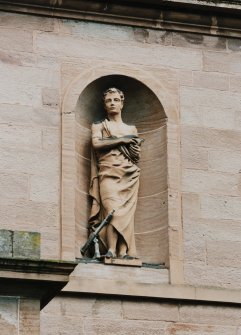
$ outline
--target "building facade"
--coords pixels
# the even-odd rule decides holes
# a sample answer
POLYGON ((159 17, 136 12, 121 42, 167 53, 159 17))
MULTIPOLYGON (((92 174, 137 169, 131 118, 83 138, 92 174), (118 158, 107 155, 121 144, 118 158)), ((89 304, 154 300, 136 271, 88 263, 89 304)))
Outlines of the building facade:
MULTIPOLYGON (((240 1, 123 1, 39 1, 0 1, 0 27, 1 87, 0 91, 1 229, 16 231, 37 232, 41 234, 41 259, 56 261, 79 262, 62 291, 40 311, 40 335, 86 334, 241 335, 241 268, 241 181, 240 177, 241 165, 241 5, 240 1), (88 193, 90 166, 90 124, 104 114, 99 104, 101 93, 107 86, 119 86, 126 94, 126 108, 124 116, 127 122, 135 123, 141 136, 145 138, 140 165, 142 171, 135 229, 138 253, 143 262, 143 267, 113 266, 83 261, 79 250, 87 238, 87 224, 90 207, 88 193)), ((4 299, 0 312, 3 328, 12 321, 4 299)))

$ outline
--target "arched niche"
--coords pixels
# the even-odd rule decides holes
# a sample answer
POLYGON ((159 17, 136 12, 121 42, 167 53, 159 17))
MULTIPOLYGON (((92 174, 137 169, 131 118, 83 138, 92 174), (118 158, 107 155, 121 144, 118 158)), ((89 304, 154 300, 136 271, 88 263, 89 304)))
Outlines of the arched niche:
POLYGON ((138 255, 144 263, 160 264, 167 263, 168 255, 168 217, 167 196, 168 192, 167 181, 167 166, 166 115, 162 104, 153 91, 140 81, 136 79, 123 75, 107 75, 99 78, 88 84, 80 94, 75 107, 75 121, 76 125, 75 134, 76 182, 75 190, 76 250, 78 250, 80 245, 84 243, 87 237, 87 223, 90 210, 90 199, 88 195, 89 182, 90 178, 90 128, 92 123, 105 118, 105 114, 102 102, 102 94, 108 87, 116 87, 123 91, 125 95, 125 102, 122 114, 123 121, 129 124, 135 124, 141 137, 145 139, 142 149, 141 160, 139 164, 141 171, 141 175, 138 202, 135 218, 135 235, 138 255))

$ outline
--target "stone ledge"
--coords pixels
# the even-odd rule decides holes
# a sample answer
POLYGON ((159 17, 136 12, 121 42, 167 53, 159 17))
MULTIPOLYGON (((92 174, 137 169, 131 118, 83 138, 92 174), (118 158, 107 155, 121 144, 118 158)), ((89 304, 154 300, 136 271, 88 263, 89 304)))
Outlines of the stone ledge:
POLYGON ((207 34, 224 36, 241 37, 241 3, 237 0, 223 1, 225 0, 215 0, 211 1, 205 0, 168 0, 164 1, 152 0, 111 0, 107 2, 102 0, 89 1, 79 0, 68 0, 64 1, 58 0, 28 0, 22 1, 0 0, 0 10, 49 16, 54 17, 85 20, 115 24, 120 24, 158 29, 174 30, 207 34))
POLYGON ((125 267, 106 266, 102 264, 84 264, 82 263, 77 266, 72 274, 71 274, 69 282, 61 292, 84 293, 99 294, 125 296, 137 297, 158 298, 180 300, 198 301, 241 304, 241 290, 235 290, 210 287, 197 287, 186 285, 170 285, 169 282, 167 269, 136 269, 125 267))
POLYGON ((42 261, 32 260, 14 259, 0 258, 0 295, 7 296, 16 296, 32 298, 40 300, 41 309, 68 283, 70 273, 74 270, 76 263, 74 262, 61 262, 40 260, 42 261))

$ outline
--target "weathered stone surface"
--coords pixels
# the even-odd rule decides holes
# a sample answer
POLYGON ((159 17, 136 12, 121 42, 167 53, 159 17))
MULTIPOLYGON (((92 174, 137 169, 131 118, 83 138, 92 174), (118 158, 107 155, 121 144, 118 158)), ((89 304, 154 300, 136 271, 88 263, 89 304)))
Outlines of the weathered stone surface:
POLYGON ((45 176, 47 171, 48 177, 52 176, 56 177, 59 172, 59 159, 60 161, 59 153, 57 152, 42 150, 34 150, 36 151, 26 149, 18 150, 11 148, 1 147, 0 154, 1 163, 0 170, 1 172, 16 173, 24 173, 45 176))
POLYGON ((225 267, 225 272, 223 266, 207 265, 200 263, 197 264, 195 260, 194 262, 184 262, 184 269, 185 283, 192 285, 199 286, 200 284, 200 277, 202 280, 202 286, 219 287, 223 288, 227 288, 240 289, 241 287, 240 279, 241 273, 240 268, 235 267, 225 267))
POLYGON ((219 219, 236 220, 240 220, 241 214, 241 198, 239 197, 226 196, 216 195, 205 195, 207 196, 202 195, 201 198, 201 216, 202 218, 219 219))
POLYGON ((241 41, 238 39, 234 39, 231 38, 227 39, 227 46, 229 50, 239 52, 237 51, 241 51, 241 41))
POLYGON ((19 306, 20 304, 19 311, 19 335, 28 335, 39 334, 40 330, 40 301, 37 299, 27 299, 21 298, 20 301, 19 306))
POLYGON ((16 258, 40 259, 40 234, 35 232, 14 231, 13 236, 13 257, 16 258))
POLYGON ((29 179, 27 175, 26 174, 14 173, 1 173, 0 186, 0 197, 5 199, 26 200, 28 199, 28 189, 29 179))
POLYGON ((183 50, 170 47, 163 48, 161 54, 159 51, 160 45, 146 44, 144 46, 132 44, 132 48, 126 48, 124 53, 123 50, 123 45, 119 40, 110 44, 107 40, 102 42, 102 47, 96 55, 96 41, 88 40, 85 35, 86 40, 84 40, 84 48, 83 45, 83 36, 80 38, 69 36, 60 36, 56 34, 50 34, 42 33, 37 35, 36 40, 36 46, 38 53, 76 58, 78 56, 79 58, 96 59, 103 59, 111 61, 113 60, 121 62, 126 62, 136 64, 150 65, 169 66, 174 68, 200 70, 201 68, 201 52, 194 50, 183 50), (64 50, 62 47, 63 43, 65 46, 64 50))
POLYGON ((138 322, 135 320, 122 320, 121 322, 118 320, 110 320, 104 319, 106 320, 98 319, 84 319, 84 328, 87 334, 92 335, 102 335, 100 334, 111 335, 115 334, 124 335, 128 334, 139 335, 143 335, 148 333, 150 335, 165 335, 165 331, 167 326, 167 322, 155 321, 142 321, 138 320, 138 322))
POLYGON ((28 126, 31 131, 31 127, 37 130, 38 127, 60 127, 60 112, 55 109, 50 107, 46 107, 34 109, 29 106, 9 104, 0 104, 0 123, 5 125, 15 125, 28 126))
POLYGON ((39 129, 34 129, 31 127, 22 126, 18 125, 19 126, 9 124, 7 125, 3 124, 1 125, 0 126, 0 135, 1 145, 6 147, 20 149, 25 149, 25 148, 34 150, 36 149, 40 149, 41 147, 41 130, 39 129))
POLYGON ((179 316, 178 307, 174 304, 165 304, 158 302, 152 302, 137 300, 139 301, 123 301, 123 315, 124 319, 135 320, 139 320, 162 321, 174 321, 174 322, 178 321, 179 316))
MULTIPOLYGON (((206 262, 206 242, 203 234, 202 231, 198 231, 198 232, 193 229, 189 229, 188 230, 186 226, 184 226, 184 238, 183 236, 184 244, 184 259, 187 261, 193 261, 205 264, 206 262)), ((195 225, 195 223, 192 224, 195 225)))
POLYGON ((207 170, 208 168, 208 152, 207 148, 191 145, 184 145, 186 146, 182 146, 181 150, 182 168, 196 169, 207 170))
POLYGON ((188 192, 190 193, 183 193, 182 196, 182 207, 183 215, 184 219, 189 218, 199 218, 200 216, 200 195, 196 193, 192 193, 188 192))
POLYGON ((12 257, 13 255, 13 232, 9 230, 0 229, 0 257, 12 257))
POLYGON ((44 88, 43 87, 42 94, 43 105, 52 106, 50 107, 55 107, 59 105, 59 93, 57 89, 55 89, 44 88))
POLYGON ((193 72, 193 86, 201 88, 206 88, 219 90, 226 91, 229 89, 229 76, 225 74, 212 73, 206 72, 193 72))
POLYGON ((47 203, 52 203, 57 204, 59 201, 59 179, 57 175, 56 177, 45 175, 47 176, 40 176, 34 175, 30 177, 30 182, 29 197, 31 201, 47 203))
POLYGON ((236 327, 232 327, 211 325, 199 325, 190 323, 190 324, 181 323, 177 323, 169 326, 167 332, 164 334, 169 335, 177 335, 175 334, 182 335, 190 335, 188 334, 197 335, 236 335, 236 327))
POLYGON ((22 15, 20 14, 16 15, 12 13, 5 12, 1 12, 0 15, 0 26, 3 26, 9 28, 19 29, 26 30, 31 30, 29 31, 35 30, 52 31, 54 27, 54 19, 35 16, 30 14, 27 18, 26 15, 22 15))
POLYGON ((180 321, 187 323, 193 323, 208 324, 217 325, 236 326, 240 325, 241 321, 240 308, 236 307, 216 306, 216 307, 205 305, 185 305, 180 307, 180 321))
POLYGON ((19 335, 18 328, 19 330, 18 323, 18 308, 19 300, 20 299, 12 297, 14 298, 0 296, 0 323, 1 335, 19 335))
POLYGON ((218 129, 239 129, 238 127, 239 125, 236 119, 236 113, 235 108, 223 108, 221 107, 217 108, 213 106, 207 107, 206 106, 190 105, 186 106, 184 104, 181 108, 181 120, 182 124, 187 125, 191 125, 199 127, 213 128, 218 129))
MULTIPOLYGON (((209 168, 212 170, 230 173, 234 173, 236 174, 240 173, 241 169, 241 158, 240 151, 234 151, 217 149, 213 150, 213 149, 208 151, 208 158, 209 168)), ((237 149, 239 149, 238 146, 237 149)))
POLYGON ((241 264, 241 260, 240 256, 241 252, 241 242, 227 241, 214 241, 212 240, 207 242, 207 264, 215 266, 220 266, 229 267, 236 268, 234 267, 240 268, 241 264))
POLYGON ((42 88, 46 86, 46 82, 48 82, 49 87, 53 88, 57 83, 56 74, 46 69, 35 68, 27 66, 19 66, 10 64, 1 64, 0 68, 2 75, 5 78, 4 83, 2 80, 0 86, 1 94, 0 103, 7 103, 24 105, 31 106, 38 108, 42 106, 42 88))
POLYGON ((185 146, 190 144, 191 142, 193 146, 199 146, 208 148, 213 149, 218 149, 236 151, 239 146, 241 139, 241 132, 233 130, 221 130, 210 128, 182 126, 182 145, 185 146))
POLYGON ((1 27, 0 28, 0 32, 1 36, 0 45, 1 49, 6 50, 11 49, 9 50, 22 51, 29 50, 27 51, 32 52, 33 48, 33 33, 28 31, 22 30, 17 30, 17 34, 15 29, 8 29, 1 27))
POLYGON ((206 50, 225 50, 226 48, 226 38, 219 37, 213 36, 207 36, 199 34, 180 32, 182 33, 175 32, 173 35, 172 41, 172 45, 180 47, 184 47, 195 48, 206 50))
POLYGON ((240 56, 239 54, 229 53, 204 52, 204 53, 203 61, 204 67, 203 66, 204 71, 220 72, 227 73, 240 74, 241 72, 240 56))
POLYGON ((154 30, 149 29, 137 28, 133 28, 134 38, 135 40, 139 42, 152 44, 171 45, 172 43, 172 33, 170 32, 154 30))
POLYGON ((232 92, 236 92, 241 93, 241 76, 231 76, 230 79, 230 89, 232 92))
POLYGON ((211 171, 207 171, 188 169, 184 169, 182 176, 182 188, 184 192, 193 192, 205 194, 216 194, 221 195, 221 194, 229 196, 241 196, 241 186, 240 182, 241 182, 239 174, 231 174, 211 171))
POLYGON ((65 316, 59 315, 55 316, 47 315, 41 318, 40 331, 41 329, 40 334, 43 335, 48 335, 63 334, 80 335, 86 335, 85 329, 84 326, 84 319, 80 317, 65 316))
POLYGON ((203 89, 187 87, 181 87, 180 97, 181 99, 181 105, 190 106, 212 107, 224 109, 230 109, 239 110, 240 106, 240 101, 241 95, 235 93, 231 93, 228 91, 223 91, 212 89, 203 88, 203 89))

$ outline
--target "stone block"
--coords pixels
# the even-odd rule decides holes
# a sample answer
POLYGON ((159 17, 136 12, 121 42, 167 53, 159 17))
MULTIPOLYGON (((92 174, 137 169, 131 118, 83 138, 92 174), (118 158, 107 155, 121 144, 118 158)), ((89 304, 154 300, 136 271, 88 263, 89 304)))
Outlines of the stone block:
POLYGON ((1 40, 0 41, 0 48, 3 50, 19 51, 32 52, 33 50, 33 33, 29 31, 23 30, 10 29, 6 28, 0 27, 1 40))
POLYGON ((43 105, 46 105, 52 107, 57 107, 59 104, 59 91, 57 89, 43 88, 42 91, 42 97, 43 105))
POLYGON ((96 53, 96 41, 89 39, 83 35, 80 37, 66 35, 50 34, 42 33, 36 35, 36 45, 37 51, 41 54, 47 54, 51 56, 71 57, 76 59, 76 57, 81 58, 92 59, 96 61, 101 59, 107 61, 113 61, 113 58, 116 62, 148 65, 167 66, 180 69, 192 70, 201 70, 202 62, 202 53, 198 50, 191 50, 179 49, 167 46, 161 46, 157 44, 152 44, 128 43, 124 42, 120 43, 120 39, 114 40, 112 44, 106 41, 101 41, 102 48, 98 48, 98 53, 96 53), (64 44, 66 48, 62 48, 64 44))
MULTIPOLYGON (((50 335, 61 334, 65 335, 69 334, 74 335, 80 335, 93 334, 93 332, 87 333, 85 329, 84 319, 80 317, 64 316, 60 315, 56 315, 52 316, 51 314, 47 315, 42 313, 41 318, 41 335, 50 335)), ((90 323, 89 319, 87 319, 87 323, 89 321, 90 323)))
POLYGON ((160 321, 151 321, 129 320, 122 320, 120 323, 120 320, 94 319, 84 319, 84 327, 86 334, 91 335, 102 335, 100 334, 111 335, 115 334, 122 335, 130 334, 135 335, 142 335, 146 334, 151 335, 166 335, 165 331, 168 323, 160 321))
MULTIPOLYGON (((9 257, 9 258, 13 256, 13 232, 14 231, 1 229, 0 232, 0 257, 9 257)), ((0 307, 1 305, 1 298, 0 300, 0 307)))
MULTIPOLYGON (((236 268, 236 267, 240 268, 241 266, 241 242, 227 241, 215 241, 211 240, 213 241, 207 241, 207 263, 208 265, 219 266, 236 268)), ((225 235, 224 238, 225 240, 225 235)))
POLYGON ((16 258, 36 259, 40 259, 40 234, 36 232, 35 232, 14 231, 13 236, 13 257, 16 258))
POLYGON ((53 203, 57 204, 59 201, 59 196, 60 182, 58 176, 54 177, 48 176, 46 170, 46 176, 42 176, 34 175, 30 176, 30 200, 37 202, 53 203))
POLYGON ((240 220, 241 214, 241 198, 239 197, 228 196, 214 195, 203 195, 200 197, 201 203, 201 218, 211 219, 232 220, 240 220))
POLYGON ((30 66, 20 66, 9 64, 2 64, 1 62, 0 68, 2 75, 5 80, 0 83, 1 94, 0 103, 13 104, 17 104, 29 106, 36 108, 42 107, 42 88, 46 87, 46 83, 48 83, 49 88, 55 88, 59 86, 59 77, 55 71, 49 69, 30 66))
POLYGON ((37 150, 31 151, 26 149, 18 150, 11 148, 4 148, 2 147, 0 151, 0 158, 1 162, 0 171, 5 174, 7 170, 9 174, 13 173, 24 174, 34 174, 42 176, 46 176, 46 170, 49 178, 59 176, 59 168, 60 153, 55 151, 54 153, 53 151, 37 150))
POLYGON ((60 152, 61 146, 61 137, 60 139, 61 134, 61 130, 59 129, 52 129, 48 128, 42 130, 42 143, 43 149, 47 151, 51 151, 60 152))
POLYGON ((218 288, 241 289, 241 284, 240 280, 241 272, 240 268, 227 267, 212 265, 206 265, 201 263, 191 262, 184 262, 184 271, 185 283, 196 286, 212 286, 218 288))
POLYGON ((230 91, 235 92, 241 93, 241 76, 230 76, 230 91))
POLYGON ((201 106, 195 105, 197 106, 187 106, 183 105, 185 106, 181 106, 181 123, 184 125, 191 125, 199 127, 203 127, 219 129, 237 129, 238 125, 236 119, 236 112, 234 108, 220 108, 222 107, 216 108, 215 106, 209 107, 201 106))
POLYGON ((196 219, 200 217, 200 198, 199 194, 191 193, 182 193, 182 214, 185 221, 188 218, 194 218, 196 219))
POLYGON ((182 166, 183 168, 196 169, 207 170, 208 168, 208 152, 207 148, 191 145, 186 145, 181 147, 181 158, 182 166))
POLYGON ((195 220, 195 222, 190 220, 186 220, 185 227, 191 225, 196 227, 197 231, 199 231, 207 240, 212 241, 229 241, 238 242, 240 241, 241 231, 241 221, 230 220, 210 219, 198 219, 200 220, 195 220))
POLYGON ((174 304, 167 304, 160 302, 141 301, 123 301, 123 315, 124 319, 134 320, 138 320, 161 321, 170 321, 174 322, 178 321, 179 315, 178 306, 174 304))
POLYGON ((171 45, 172 43, 172 33, 167 31, 161 31, 149 29, 139 28, 133 28, 134 38, 136 41, 144 43, 152 44, 171 45))
POLYGON ((215 36, 211 36, 199 34, 192 33, 178 32, 173 32, 172 43, 172 45, 179 47, 186 47, 192 49, 213 50, 217 51, 222 50, 226 51, 226 38, 215 36))
POLYGON ((241 51, 241 43, 240 39, 236 38, 228 38, 227 41, 227 46, 229 50, 238 52, 241 51))
POLYGON ((40 301, 37 299, 30 299, 20 298, 19 305, 19 335, 31 335, 36 334, 36 335, 40 333, 40 301))
POLYGON ((233 130, 225 130, 201 127, 182 126, 182 143, 183 147, 192 144, 193 146, 202 147, 213 149, 220 149, 224 150, 226 149, 232 151, 236 151, 240 144, 241 140, 241 132, 233 130))
POLYGON ((24 148, 32 150, 39 149, 41 148, 41 130, 37 128, 29 127, 18 125, 7 125, 1 124, 0 127, 0 134, 1 145, 9 148, 10 147, 15 148, 16 150, 20 149, 24 149, 24 148))
POLYGON ((184 169, 182 175, 182 188, 183 192, 188 192, 209 194, 213 194, 235 196, 239 196, 241 187, 240 182, 240 178, 239 174, 231 174, 212 171, 207 171, 188 169, 184 169))
POLYGON ((19 299, 17 298, 13 298, 0 296, 0 323, 1 335, 19 335, 18 326, 18 313, 19 299))
POLYGON ((218 149, 214 150, 209 149, 208 156, 209 169, 217 171, 221 171, 224 172, 237 174, 240 173, 241 169, 241 158, 240 151, 219 150, 218 149))
POLYGON ((183 70, 179 70, 177 74, 178 75, 179 83, 182 86, 192 86, 193 84, 193 72, 189 70, 185 70, 185 69, 183 70))
POLYGON ((41 17, 30 15, 29 15, 26 20, 26 15, 22 14, 17 14, 5 12, 1 12, 0 21, 0 26, 3 26, 8 28, 12 28, 19 29, 17 35, 23 30, 29 30, 52 31, 54 28, 54 19, 41 16, 41 17))
POLYGON ((181 335, 190 335, 188 334, 195 335, 236 335, 236 327, 227 326, 209 325, 202 325, 190 323, 175 323, 168 326, 167 331, 164 335, 172 335, 176 334, 181 335))
POLYGON ((180 102, 182 106, 194 106, 205 107, 209 107, 209 109, 214 107, 216 108, 238 110, 240 109, 240 103, 241 95, 227 91, 222 91, 213 89, 201 88, 182 86, 180 90, 180 102))
POLYGON ((25 106, 10 104, 0 104, 0 124, 14 125, 17 126, 22 125, 30 127, 34 127, 34 131, 38 127, 51 127, 56 127, 60 126, 60 112, 54 108, 48 107, 34 109, 29 106, 25 106))
POLYGON ((206 71, 219 72, 226 73, 241 74, 240 54, 228 53, 219 52, 221 53, 213 52, 204 52, 203 61, 203 70, 206 71))
POLYGON ((0 197, 6 199, 27 200, 28 198, 28 175, 24 174, 20 174, 16 173, 17 174, 9 173, 10 174, 1 173, 0 188, 0 197))
POLYGON ((199 262, 205 264, 206 262, 206 243, 205 236, 202 231, 199 227, 197 227, 195 223, 187 225, 184 221, 184 234, 183 232, 184 238, 183 236, 184 243, 183 241, 184 247, 184 257, 185 261, 199 262))
POLYGON ((193 72, 193 86, 201 88, 205 88, 214 89, 218 90, 225 91, 229 90, 229 76, 225 74, 216 73, 202 72, 193 72))

